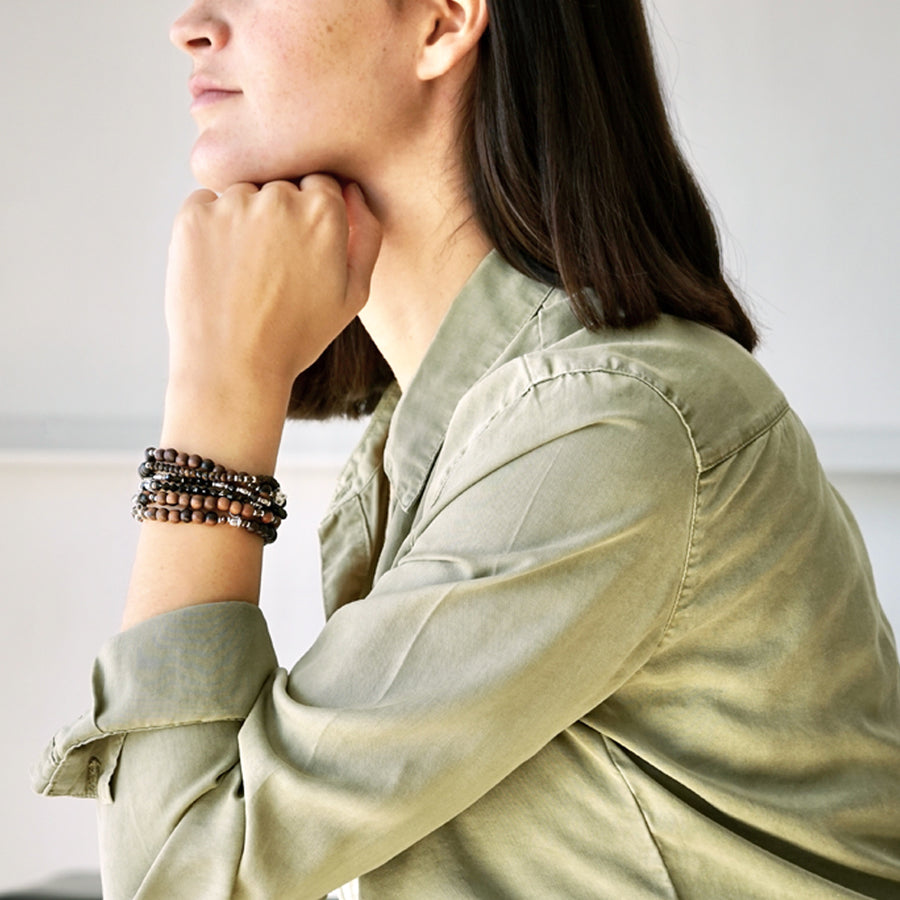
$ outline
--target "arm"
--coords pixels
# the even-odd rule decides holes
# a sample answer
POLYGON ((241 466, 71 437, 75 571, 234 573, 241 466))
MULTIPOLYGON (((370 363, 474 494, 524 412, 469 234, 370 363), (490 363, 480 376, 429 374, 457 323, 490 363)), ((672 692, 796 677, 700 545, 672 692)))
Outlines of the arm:
MULTIPOLYGON (((77 753, 95 753, 127 731, 119 759, 102 766, 112 777, 113 802, 100 807, 110 896, 314 897, 389 859, 470 805, 581 715, 596 706, 645 661, 661 638, 679 593, 689 545, 697 472, 681 425, 673 413, 654 414, 648 424, 628 411, 647 408, 646 388, 630 383, 603 420, 587 426, 566 420, 558 434, 534 433, 539 409, 568 409, 562 384, 543 385, 497 416, 457 462, 440 473, 441 492, 429 498, 410 548, 378 582, 370 595, 335 612, 314 646, 289 674, 274 669, 259 611, 236 603, 178 611, 115 638, 98 661, 96 730, 82 734, 54 776, 84 766, 77 753), (141 667, 134 655, 161 647, 158 660, 141 667)), ((603 394, 610 376, 598 375, 598 394, 603 394)))
MULTIPOLYGON (((166 308, 170 339, 169 383, 160 445, 200 454, 230 468, 261 474, 273 474, 293 379, 310 364, 363 306, 380 241, 380 229, 354 186, 342 191, 332 178, 317 175, 304 178, 300 188, 282 181, 266 185, 260 190, 245 184, 234 185, 218 198, 210 191, 196 191, 181 210, 174 229, 166 284, 166 308)), ((159 613, 201 603, 232 599, 258 603, 262 548, 259 538, 240 529, 172 526, 151 521, 143 523, 124 616, 127 628, 159 613)))

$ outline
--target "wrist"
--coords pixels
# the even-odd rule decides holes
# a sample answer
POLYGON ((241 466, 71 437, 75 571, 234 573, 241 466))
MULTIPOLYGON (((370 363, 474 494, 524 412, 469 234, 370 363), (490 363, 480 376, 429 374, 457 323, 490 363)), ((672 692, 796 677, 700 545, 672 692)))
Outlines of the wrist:
POLYGON ((194 380, 171 378, 166 393, 165 410, 160 445, 214 459, 226 467, 258 474, 273 474, 290 397, 290 387, 257 386, 247 381, 231 384, 203 385, 194 380))

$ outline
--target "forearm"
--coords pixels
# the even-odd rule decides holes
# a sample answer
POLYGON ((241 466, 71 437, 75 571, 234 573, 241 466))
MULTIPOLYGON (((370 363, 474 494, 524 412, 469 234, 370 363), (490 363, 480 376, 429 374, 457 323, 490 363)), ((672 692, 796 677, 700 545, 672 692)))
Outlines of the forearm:
MULTIPOLYGON (((292 384, 297 375, 311 365, 365 304, 382 233, 358 188, 345 188, 327 175, 309 175, 298 184, 276 181, 258 189, 252 184, 235 184, 218 197, 210 191, 195 191, 176 218, 167 271, 166 306, 169 331, 169 382, 161 446, 198 455, 230 469, 261 475, 273 475, 292 384)), ((263 540, 241 528, 145 521, 142 529, 123 621, 126 628, 163 612, 220 600, 258 601, 263 540)))
MULTIPOLYGON (((158 614, 191 605, 228 600, 258 603, 263 543, 260 537, 241 528, 162 523, 143 521, 123 619, 125 629, 158 614)), ((219 385, 208 391, 176 379, 169 388, 160 446, 198 454, 232 469, 263 475, 273 474, 289 395, 289 387, 269 385, 256 389, 248 379, 229 388, 219 385)))

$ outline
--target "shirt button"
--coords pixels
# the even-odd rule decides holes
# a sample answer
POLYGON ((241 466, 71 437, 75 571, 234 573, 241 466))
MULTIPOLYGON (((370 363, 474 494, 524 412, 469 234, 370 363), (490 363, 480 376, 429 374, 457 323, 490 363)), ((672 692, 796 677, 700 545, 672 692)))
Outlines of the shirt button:
POLYGON ((89 796, 96 796, 101 769, 101 761, 96 757, 91 757, 87 763, 86 782, 85 788, 86 792, 89 796))

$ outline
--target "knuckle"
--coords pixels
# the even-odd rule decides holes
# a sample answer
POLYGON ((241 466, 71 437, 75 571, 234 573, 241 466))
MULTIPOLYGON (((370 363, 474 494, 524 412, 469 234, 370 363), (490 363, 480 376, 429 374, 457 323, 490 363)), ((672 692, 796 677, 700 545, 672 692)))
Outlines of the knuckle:
POLYGON ((275 197, 285 197, 298 192, 297 187, 291 182, 284 180, 276 180, 264 184, 260 190, 261 194, 268 198, 275 197))
POLYGON ((334 196, 331 192, 323 190, 313 190, 306 193, 306 199, 307 213, 311 222, 320 227, 335 228, 341 228, 346 218, 346 211, 342 199, 334 196))
POLYGON ((294 207, 299 192, 293 183, 285 181, 267 182, 259 191, 259 204, 267 216, 275 212, 290 212, 294 207))
POLYGON ((203 217, 203 212, 202 208, 195 204, 185 204, 175 218, 174 226, 174 230, 176 234, 194 231, 199 225, 203 217))

